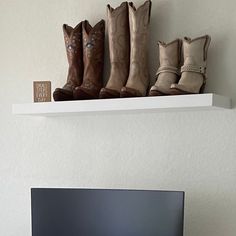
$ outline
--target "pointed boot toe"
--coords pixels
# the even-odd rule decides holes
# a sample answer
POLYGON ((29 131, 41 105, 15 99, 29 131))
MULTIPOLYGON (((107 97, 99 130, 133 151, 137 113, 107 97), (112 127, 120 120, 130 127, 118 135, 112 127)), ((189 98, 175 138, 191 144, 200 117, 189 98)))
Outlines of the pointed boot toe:
POLYGON ((121 89, 120 97, 140 97, 143 95, 137 90, 132 88, 124 87, 121 89))
POLYGON ((98 97, 98 95, 92 94, 90 89, 82 87, 81 85, 80 87, 76 87, 73 93, 73 96, 75 100, 82 100, 93 99, 97 99, 98 97))
POLYGON ((73 96, 73 92, 65 89, 58 88, 54 91, 53 95, 54 101, 65 101, 74 100, 73 96))
POLYGON ((194 92, 189 91, 184 85, 178 84, 172 84, 170 88, 171 94, 173 95, 177 95, 190 94, 194 94, 194 92))
POLYGON ((110 98, 118 98, 120 97, 120 93, 115 90, 106 88, 102 88, 99 94, 99 98, 103 99, 110 98))
POLYGON ((159 86, 154 86, 156 85, 152 86, 149 92, 148 96, 161 96, 166 95, 166 92, 165 94, 159 86))

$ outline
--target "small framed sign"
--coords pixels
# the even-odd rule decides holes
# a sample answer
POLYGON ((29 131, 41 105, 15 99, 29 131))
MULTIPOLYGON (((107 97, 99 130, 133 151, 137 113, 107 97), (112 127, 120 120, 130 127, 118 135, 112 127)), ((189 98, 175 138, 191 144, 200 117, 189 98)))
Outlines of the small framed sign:
POLYGON ((33 82, 34 92, 34 102, 51 102, 51 81, 35 81, 33 82))

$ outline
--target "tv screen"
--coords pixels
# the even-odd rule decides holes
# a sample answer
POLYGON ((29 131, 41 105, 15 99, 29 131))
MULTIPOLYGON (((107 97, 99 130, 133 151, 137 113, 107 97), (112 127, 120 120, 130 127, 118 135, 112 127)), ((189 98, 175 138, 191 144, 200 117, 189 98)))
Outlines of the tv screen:
POLYGON ((31 191, 32 217, 32 235, 35 236, 183 236, 184 200, 184 192, 176 191, 137 190, 76 189, 57 189, 33 188, 31 191))

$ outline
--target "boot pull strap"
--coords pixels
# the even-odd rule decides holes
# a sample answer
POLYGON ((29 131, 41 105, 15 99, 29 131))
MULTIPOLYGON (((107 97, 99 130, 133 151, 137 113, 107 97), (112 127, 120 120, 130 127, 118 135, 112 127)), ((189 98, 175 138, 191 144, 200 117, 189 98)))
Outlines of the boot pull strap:
POLYGON ((186 72, 192 72, 199 73, 205 75, 206 73, 206 67, 204 66, 188 65, 185 65, 181 67, 181 73, 186 72))
POLYGON ((149 6, 148 19, 148 23, 150 23, 151 13, 152 6, 152 2, 149 0, 149 6))
POLYGON ((206 39, 204 47, 204 61, 208 60, 207 59, 207 52, 211 41, 211 37, 208 35, 206 35, 206 39))
POLYGON ((159 68, 156 74, 156 78, 160 73, 168 72, 173 73, 179 75, 180 75, 180 72, 178 68, 171 66, 163 66, 159 67, 159 68))

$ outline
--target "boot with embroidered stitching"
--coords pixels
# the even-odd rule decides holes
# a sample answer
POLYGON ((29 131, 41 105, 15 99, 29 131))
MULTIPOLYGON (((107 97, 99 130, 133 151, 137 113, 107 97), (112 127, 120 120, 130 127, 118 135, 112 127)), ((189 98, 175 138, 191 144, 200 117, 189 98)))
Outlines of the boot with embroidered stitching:
POLYGON ((194 94, 203 93, 205 87, 206 79, 207 54, 209 46, 211 39, 209 35, 204 36, 192 39, 185 37, 183 41, 183 50, 184 64, 181 68, 181 77, 178 83, 171 84, 171 94, 194 94))
POLYGON ((128 6, 128 2, 123 2, 120 6, 114 9, 109 5, 107 5, 108 32, 110 61, 111 66, 110 75, 106 87, 101 89, 99 98, 116 98, 120 97, 120 91, 122 87, 126 84, 129 74, 130 47, 129 25, 128 6))
POLYGON ((58 88, 54 91, 53 96, 55 101, 60 101, 73 100, 73 89, 76 87, 81 85, 83 77, 83 55, 82 34, 82 22, 81 22, 74 28, 72 28, 72 27, 65 24, 63 26, 63 30, 66 49, 69 66, 67 80, 66 84, 62 88, 58 88))
POLYGON ((129 76, 126 85, 121 90, 121 97, 135 97, 146 96, 148 87, 150 82, 148 67, 148 38, 149 28, 151 9, 151 1, 149 0, 142 5, 137 9, 136 9, 131 1, 129 4, 129 12, 130 34, 130 63, 129 76))
POLYGON ((74 99, 78 100, 87 99, 95 99, 99 97, 99 92, 102 87, 103 83, 103 77, 104 55, 104 49, 105 27, 105 22, 106 21, 102 20, 97 23, 93 28, 88 21, 84 21, 82 26, 83 38, 83 54, 84 70, 83 81, 82 85, 75 88, 73 93, 74 99))
POLYGON ((178 80, 180 76, 180 72, 181 52, 181 39, 177 39, 167 44, 163 42, 158 41, 159 49, 159 57, 160 65, 157 71, 156 76, 157 81, 156 79, 155 85, 152 86, 149 92, 149 96, 156 96, 167 95, 171 94, 171 92, 170 88, 171 84, 178 82, 178 80))

